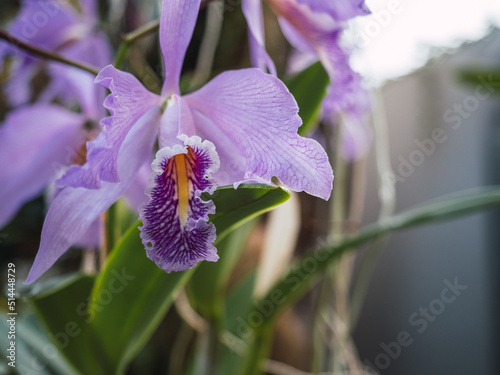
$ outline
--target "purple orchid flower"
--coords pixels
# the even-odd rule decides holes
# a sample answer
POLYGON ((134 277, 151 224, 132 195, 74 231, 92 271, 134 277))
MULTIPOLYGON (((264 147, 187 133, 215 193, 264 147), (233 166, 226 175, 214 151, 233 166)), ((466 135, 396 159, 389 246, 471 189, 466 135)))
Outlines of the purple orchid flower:
MULTIPOLYGON (((343 22, 357 16, 370 14, 363 0, 328 1, 318 0, 266 0, 270 7, 278 17, 282 31, 293 47, 302 53, 313 57, 312 61, 319 59, 329 76, 331 81, 322 104, 322 110, 323 118, 329 120, 341 114, 349 119, 350 125, 364 128, 362 118, 367 112, 369 108, 368 92, 362 87, 360 75, 352 70, 349 63, 349 54, 343 50, 340 44, 340 39, 344 26, 343 22)), ((252 64, 275 75, 276 70, 274 64, 265 50, 261 0, 243 0, 242 5, 243 11, 248 23, 249 36, 252 64)), ((350 129, 345 148, 351 156, 359 154, 370 143, 365 141, 370 139, 366 129, 350 129), (367 133, 355 140, 349 135, 367 133)))
MULTIPOLYGON (((0 228, 9 222, 23 204, 35 197, 51 185, 61 171, 81 157, 79 153, 86 140, 95 138, 100 130, 99 120, 106 115, 101 103, 105 96, 105 89, 95 85, 93 75, 58 63, 48 63, 47 67, 51 78, 50 83, 37 100, 38 104, 21 106, 10 112, 5 122, 0 128, 0 153, 1 157, 0 180, 0 228), (56 97, 62 102, 69 105, 78 104, 81 108, 81 113, 72 112, 61 106, 49 103, 56 97)), ((81 14, 67 2, 52 1, 46 2, 27 0, 22 3, 21 11, 10 27, 10 32, 15 36, 33 45, 57 52, 69 58, 100 66, 108 64, 111 60, 111 48, 106 36, 96 30, 97 16, 95 0, 84 0, 80 2, 81 14)), ((0 64, 6 55, 14 54, 16 60, 7 89, 11 103, 19 105, 28 101, 30 96, 30 81, 43 62, 26 53, 15 50, 15 46, 0 43, 0 64)), ((75 244, 92 247, 98 245, 98 225, 94 223, 91 227, 89 234, 84 234, 75 244)), ((131 201, 138 201, 134 194, 131 201)))
POLYGON ((336 1, 314 0, 297 0, 299 4, 306 4, 313 11, 319 13, 325 13, 331 16, 334 20, 341 21, 345 21, 353 18, 357 16, 361 16, 370 14, 370 11, 366 5, 364 0, 340 0, 336 1))
MULTIPOLYGON (((0 128, 0 228, 9 222, 23 204, 32 199, 48 188, 54 192, 51 196, 55 196, 59 189, 50 189, 53 183, 69 165, 85 161, 85 141, 95 138, 100 131, 99 121, 107 114, 102 104, 106 94, 105 89, 94 84, 94 77, 89 73, 62 64, 50 63, 48 67, 52 77, 49 87, 43 92, 36 105, 24 105, 11 111, 0 128), (81 114, 71 111, 59 105, 49 103, 56 95, 64 102, 70 101, 79 105, 81 109, 81 114)), ((85 0, 80 3, 83 14, 78 14, 73 7, 64 2, 38 2, 29 0, 24 2, 20 14, 10 27, 13 35, 22 36, 31 43, 52 50, 61 50, 66 57, 101 66, 108 64, 111 60, 110 45, 105 35, 93 30, 96 25, 96 5, 94 0, 85 0), (50 22, 41 22, 50 17, 50 22)), ((28 55, 24 55, 18 68, 13 76, 12 85, 21 87, 20 91, 27 91, 31 71, 35 69, 38 62, 28 55)), ((135 180, 125 198, 134 209, 139 207, 147 181, 142 171, 141 177, 135 180), (142 195, 137 194, 138 189, 142 189, 142 195)), ((97 246, 99 241, 97 219, 89 231, 95 235, 86 234, 74 243, 88 247, 97 246)), ((0 44, 1 52, 10 53, 8 44, 0 44)))
MULTIPOLYGON (((99 112, 99 106, 95 102, 95 109, 78 113, 66 109, 58 104, 42 104, 27 105, 10 112, 0 128, 0 229, 10 221, 23 204, 37 196, 47 188, 53 192, 47 196, 51 202, 61 190, 54 187, 50 188, 54 181, 72 164, 81 164, 85 162, 86 155, 85 142, 89 139, 94 139, 100 131, 99 122, 100 116, 95 118, 94 114, 99 112)), ((126 195, 126 200, 132 208, 137 209, 144 200, 144 192, 147 182, 143 167, 126 195)), ((99 243, 99 225, 93 224, 89 233, 82 236, 75 244, 84 247, 96 247, 99 243)))
POLYGON ((0 158, 1 162, 0 175, 0 227, 7 223, 19 209, 22 204, 40 194, 50 181, 54 179, 61 167, 76 159, 81 145, 85 143, 86 137, 82 127, 86 120, 84 115, 67 110, 61 106, 50 104, 38 104, 31 106, 27 106, 11 112, 7 117, 4 124, 0 128, 0 158))
POLYGON ((66 186, 56 198, 50 208, 43 229, 40 248, 27 280, 32 282, 48 269, 87 228, 104 211, 129 187, 139 168, 149 155, 157 137, 160 148, 152 165, 153 170, 147 192, 150 201, 140 210, 141 236, 149 258, 167 272, 185 270, 192 267, 200 260, 216 261, 218 257, 214 246, 215 228, 208 220, 208 214, 215 212, 213 202, 203 201, 199 196, 204 192, 213 192, 217 186, 252 181, 267 183, 275 176, 288 188, 309 193, 327 199, 331 194, 333 175, 326 153, 316 141, 298 136, 296 131, 301 124, 295 100, 280 80, 257 69, 223 72, 199 90, 184 96, 180 96, 179 83, 184 56, 196 23, 200 0, 164 0, 162 6, 160 29, 160 40, 165 66, 165 78, 161 95, 156 95, 145 89, 135 77, 109 66, 99 73, 96 82, 110 89, 111 93, 104 101, 112 116, 102 121, 103 131, 96 140, 87 144, 88 156, 86 165, 71 167, 58 183, 66 186))
MULTIPOLYGON (((97 29, 98 15, 96 5, 96 0, 82 0, 78 3, 82 12, 78 12, 68 1, 48 1, 24 0, 18 15, 12 22, 8 31, 14 36, 34 46, 58 53, 65 57, 99 67, 103 67, 111 62, 111 48, 106 35, 97 29)), ((51 62, 46 64, 51 81, 37 100, 41 102, 49 102, 56 97, 64 103, 69 105, 78 104, 89 105, 89 97, 104 92, 93 85, 93 79, 90 73, 80 72, 55 62, 51 62)), ((15 106, 27 103, 31 98, 30 81, 43 65, 39 59, 25 52, 16 50, 15 46, 0 42, 0 68, 5 55, 23 56, 16 59, 11 72, 11 78, 7 81, 10 103, 15 106)))

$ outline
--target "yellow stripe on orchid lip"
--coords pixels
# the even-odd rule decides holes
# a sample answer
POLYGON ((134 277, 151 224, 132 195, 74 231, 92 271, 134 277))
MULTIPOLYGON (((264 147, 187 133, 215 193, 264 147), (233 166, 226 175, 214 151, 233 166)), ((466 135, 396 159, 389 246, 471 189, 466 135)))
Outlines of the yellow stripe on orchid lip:
POLYGON ((192 172, 192 162, 195 157, 193 150, 188 145, 188 152, 185 154, 179 154, 174 156, 175 167, 176 171, 177 196, 178 200, 178 213, 181 227, 185 227, 189 213, 189 201, 192 188, 192 184, 188 175, 192 172))

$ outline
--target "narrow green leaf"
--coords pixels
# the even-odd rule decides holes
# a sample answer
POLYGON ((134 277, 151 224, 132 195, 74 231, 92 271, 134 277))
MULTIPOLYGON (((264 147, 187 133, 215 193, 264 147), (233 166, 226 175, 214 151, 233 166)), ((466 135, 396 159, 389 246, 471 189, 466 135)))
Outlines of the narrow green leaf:
POLYGON ((272 288, 263 300, 272 301, 272 296, 280 295, 280 304, 275 307, 272 316, 276 315, 280 310, 291 303, 306 291, 308 287, 328 266, 332 262, 348 251, 353 251, 359 246, 367 242, 392 231, 400 230, 420 225, 456 218, 500 205, 500 187, 479 189, 479 191, 467 192, 451 198, 445 198, 441 201, 420 206, 397 215, 383 222, 368 226, 358 234, 338 244, 318 249, 299 263, 281 280, 272 288))
MULTIPOLYGON (((76 368, 84 374, 122 374, 126 366, 143 347, 165 315, 179 289, 185 285, 195 270, 167 274, 148 259, 137 228, 141 222, 136 222, 115 247, 97 279, 87 276, 77 276, 59 280, 56 286, 44 285, 25 290, 25 293, 33 295, 31 302, 53 335, 70 330, 76 330, 78 334, 62 346, 62 351, 76 368)), ((289 194, 286 190, 272 186, 262 185, 245 185, 236 190, 232 186, 217 189, 212 198, 217 206, 217 213, 211 217, 217 229, 219 242, 228 233, 241 224, 283 202, 289 198, 289 194)), ((224 270, 221 275, 227 278, 228 270, 224 270)), ((228 256, 229 265, 234 261, 228 256)))
POLYGON ((179 289, 185 284, 191 275, 193 270, 168 274, 156 266, 147 256, 137 228, 141 222, 137 222, 125 235, 113 251, 104 268, 97 279, 91 294, 91 303, 89 309, 90 319, 95 331, 100 333, 99 339, 105 355, 113 367, 113 373, 122 373, 125 367, 143 347, 165 315, 179 289))
POLYGON ((236 229, 220 241, 217 241, 217 247, 219 258, 218 262, 202 262, 198 267, 188 284, 187 288, 189 297, 194 308, 198 311, 202 312, 205 316, 212 317, 218 320, 222 314, 220 310, 224 304, 224 294, 228 280, 236 262, 241 254, 250 231, 253 226, 254 222, 249 222, 236 229))
POLYGON ((89 345, 89 343, 96 342, 87 313, 90 292, 95 278, 86 275, 82 276, 78 275, 69 278, 51 289, 46 289, 31 298, 30 302, 40 318, 54 338, 59 349, 79 372, 83 374, 109 374, 109 365, 102 356, 101 350, 97 344, 89 345))
POLYGON ((298 134, 302 135, 309 135, 318 124, 322 100, 326 94, 326 89, 329 83, 329 78, 326 72, 320 62, 316 62, 301 72, 287 79, 285 83, 296 100, 299 108, 299 114, 304 124, 299 128, 298 134))
MULTIPOLYGON (((194 270, 167 274, 146 257, 145 250, 139 235, 139 222, 132 227, 113 251, 97 280, 93 289, 89 311, 93 326, 96 332, 106 332, 100 336, 101 345, 106 355, 120 374, 125 366, 143 347, 165 315, 179 289, 189 280, 194 270)), ((289 195, 284 189, 263 185, 246 185, 235 190, 232 186, 217 189, 211 197, 216 205, 217 213, 211 217, 218 231, 218 240, 238 225, 288 199, 289 195)))
MULTIPOLYGON (((63 355, 48 337, 47 332, 36 317, 30 310, 23 306, 22 312, 16 318, 16 331, 14 341, 15 341, 16 355, 15 367, 18 374, 61 375, 77 375, 81 374, 71 367, 63 355)), ((10 349, 10 340, 6 333, 0 336, 0 343, 3 349, 10 349)), ((0 321, 0 332, 9 332, 9 324, 6 318, 0 321)), ((8 353, 0 358, 0 362, 6 363, 11 361, 8 358, 8 353)), ((59 334, 59 340, 65 340, 59 334)))
POLYGON ((246 321, 250 321, 253 314, 262 317, 262 325, 254 327, 254 342, 247 354, 247 364, 251 358, 251 366, 246 369, 246 374, 256 374, 261 373, 259 366, 267 354, 262 351, 256 351, 255 346, 261 346, 260 341, 267 331, 266 328, 284 308, 290 305, 306 292, 315 281, 320 277, 330 264, 348 251, 353 251, 359 246, 389 232, 456 218, 500 205, 500 187, 495 186, 455 195, 414 208, 393 217, 383 222, 368 226, 358 234, 338 244, 328 246, 318 249, 303 259, 296 265, 279 281, 271 289, 266 296, 255 305, 246 317, 246 321), (268 313, 263 314, 260 307, 266 304, 268 313))
POLYGON ((500 70, 481 70, 467 70, 460 72, 459 80, 470 85, 481 86, 485 89, 485 92, 489 92, 493 93, 497 95, 500 94, 498 87, 500 87, 500 70))
POLYGON ((210 221, 214 223, 217 231, 217 242, 230 232, 242 224, 259 215, 270 210, 286 201, 290 198, 290 194, 284 188, 262 184, 242 184, 235 190, 232 185, 220 187, 211 195, 203 194, 202 198, 206 200, 212 199, 216 206, 216 213, 210 216, 210 221))
POLYGON ((252 331, 252 327, 248 322, 244 320, 252 307, 253 297, 253 292, 256 280, 256 272, 252 272, 241 280, 233 289, 229 294, 225 302, 225 318, 221 335, 224 341, 224 345, 221 350, 221 357, 217 374, 220 375, 232 375, 237 374, 242 367, 242 363, 244 360, 244 354, 249 350, 248 341, 251 337, 252 331))

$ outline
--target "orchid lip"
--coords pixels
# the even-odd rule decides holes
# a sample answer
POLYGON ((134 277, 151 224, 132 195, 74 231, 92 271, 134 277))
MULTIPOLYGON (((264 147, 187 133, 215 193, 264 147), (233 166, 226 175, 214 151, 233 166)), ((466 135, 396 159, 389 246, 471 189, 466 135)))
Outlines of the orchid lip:
POLYGON ((216 261, 218 257, 213 243, 215 239, 215 227, 208 222, 208 214, 215 213, 215 207, 212 201, 203 201, 199 196, 204 192, 211 192, 215 186, 215 180, 209 176, 218 170, 219 164, 219 159, 213 144, 207 141, 201 142, 200 137, 184 137, 184 145, 177 144, 173 147, 164 147, 157 153, 156 158, 152 165, 153 172, 150 178, 150 187, 146 190, 151 200, 142 208, 140 216, 144 226, 140 228, 142 241, 146 248, 148 257, 167 272, 185 270, 192 267, 200 260, 216 261))

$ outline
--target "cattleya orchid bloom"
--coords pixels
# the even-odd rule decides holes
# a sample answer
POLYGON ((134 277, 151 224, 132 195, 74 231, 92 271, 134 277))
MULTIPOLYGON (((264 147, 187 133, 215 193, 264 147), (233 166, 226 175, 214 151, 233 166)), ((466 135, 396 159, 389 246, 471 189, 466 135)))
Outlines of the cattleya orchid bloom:
MULTIPOLYGON (((0 228, 7 224, 18 211, 23 204, 39 195, 45 189, 53 192, 47 195, 49 204, 60 190, 52 186, 54 182, 71 164, 84 164, 86 157, 85 142, 89 139, 94 139, 100 131, 99 121, 103 116, 93 117, 94 112, 103 112, 102 106, 95 105, 95 109, 88 112, 77 113, 55 104, 42 104, 23 106, 9 113, 5 121, 0 127, 0 228)), ((127 192, 125 198, 129 205, 136 210, 144 201, 144 190, 147 184, 147 176, 144 172, 144 165, 140 172, 127 192)), ((85 247, 97 247, 99 243, 99 226, 96 221, 89 232, 81 237, 75 244, 85 247)))
MULTIPOLYGON (((51 1, 23 0, 18 15, 9 26, 9 33, 31 45, 59 54, 72 60, 79 61, 101 68, 110 63, 111 59, 111 47, 105 34, 96 28, 98 20, 97 5, 96 0, 79 0, 79 11, 69 1, 51 1)), ((99 95, 104 99, 104 90, 93 84, 92 74, 74 69, 56 62, 45 63, 28 53, 16 50, 15 46, 5 43, 0 43, 0 71, 5 57, 9 55, 16 55, 10 73, 10 78, 7 82, 8 97, 12 105, 16 106, 29 102, 32 95, 30 85, 32 79, 42 67, 47 66, 47 72, 50 77, 50 82, 37 99, 38 102, 49 102, 55 98, 67 105, 79 104, 83 107, 87 106, 87 111, 92 110, 95 95, 99 95)))
MULTIPOLYGON (((99 122, 106 114, 101 104, 105 97, 105 89, 94 84, 92 74, 59 63, 48 63, 48 72, 51 76, 50 82, 34 105, 23 105, 11 111, 0 128, 0 228, 10 221, 22 205, 48 188, 68 165, 85 162, 84 146, 87 140, 95 138, 100 130, 99 122), (80 113, 69 110, 60 105, 49 103, 54 97, 66 104, 78 103, 81 109, 80 113)), ((95 0, 81 0, 80 5, 81 13, 67 2, 44 2, 27 0, 22 3, 21 10, 10 26, 11 34, 35 46, 60 53, 66 57, 102 67, 111 61, 111 49, 107 36, 95 30, 97 15, 95 0)), ((9 85, 9 97, 14 105, 24 103, 31 97, 30 80, 42 65, 41 61, 25 53, 19 60, 17 53, 9 85)), ((93 224, 90 232, 95 235, 84 234, 76 243, 86 247, 98 246, 98 224, 93 224)), ((0 43, 0 59, 14 52, 14 47, 6 43, 0 43)), ((137 203, 137 194, 133 193, 129 201, 137 203)))
POLYGON ((187 270, 201 260, 216 261, 218 257, 213 243, 216 237, 215 227, 209 220, 208 214, 216 212, 213 202, 201 200, 202 192, 213 192, 217 186, 231 184, 236 187, 243 182, 271 183, 272 177, 277 177, 285 187, 327 199, 331 194, 333 175, 326 153, 316 141, 298 136, 297 131, 301 123, 296 102, 283 83, 274 77, 254 68, 222 73, 197 91, 180 96, 179 83, 184 56, 194 29, 201 0, 163 0, 160 24, 160 42, 164 60, 165 78, 161 95, 152 94, 133 76, 108 66, 99 73, 95 81, 112 91, 105 101, 105 106, 112 115, 102 121, 103 130, 97 139, 87 144, 87 163, 82 166, 72 166, 58 182, 65 187, 55 199, 48 212, 42 233, 40 248, 27 280, 32 282, 48 269, 82 232, 127 189, 142 164, 148 158, 157 137, 160 148, 152 165, 152 172, 146 192, 150 199, 139 212, 142 221, 141 236, 149 257, 166 272, 187 270))
MULTIPOLYGON (((347 149, 346 154, 352 154, 361 153, 355 149, 365 149, 369 141, 370 137, 362 123, 362 118, 369 108, 368 92, 362 87, 360 75, 352 70, 349 63, 349 54, 343 50, 340 44, 340 40, 344 27, 344 22, 357 16, 366 15, 370 13, 363 0, 324 1, 320 0, 265 0, 270 7, 277 16, 283 33, 293 47, 315 60, 320 60, 330 79, 330 84, 322 104, 323 118, 328 121, 340 115, 346 120, 347 125, 343 145, 347 149)), ((263 70, 276 74, 276 69, 264 46, 264 26, 261 0, 242 0, 242 7, 248 24, 250 51, 253 65, 263 70)))

